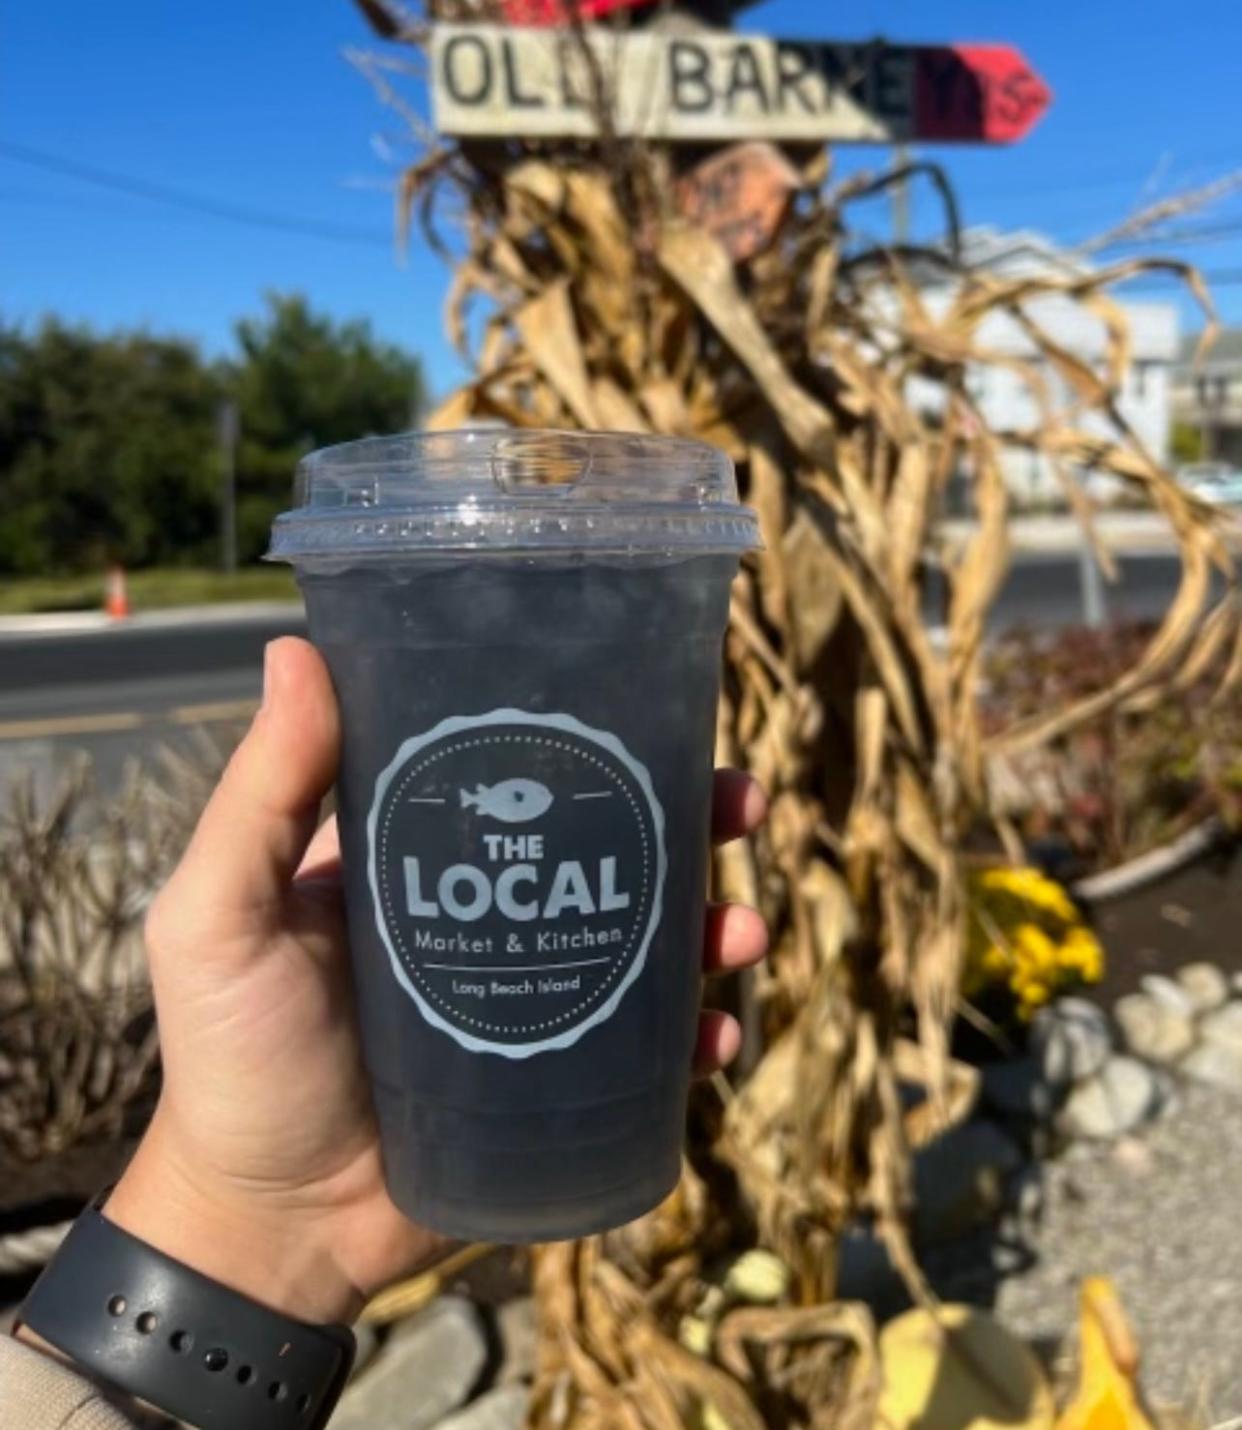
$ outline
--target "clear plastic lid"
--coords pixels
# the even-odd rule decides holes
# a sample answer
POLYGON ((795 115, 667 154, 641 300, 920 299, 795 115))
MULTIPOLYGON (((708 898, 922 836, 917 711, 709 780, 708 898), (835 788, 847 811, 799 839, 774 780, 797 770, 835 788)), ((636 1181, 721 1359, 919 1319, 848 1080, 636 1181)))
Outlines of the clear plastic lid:
POLYGON ((739 502, 732 463, 721 451, 694 441, 637 434, 473 429, 370 438, 315 451, 298 464, 294 507, 274 522, 269 558, 295 561, 444 550, 536 551, 546 549, 610 552, 739 553, 760 544, 756 515, 739 502))

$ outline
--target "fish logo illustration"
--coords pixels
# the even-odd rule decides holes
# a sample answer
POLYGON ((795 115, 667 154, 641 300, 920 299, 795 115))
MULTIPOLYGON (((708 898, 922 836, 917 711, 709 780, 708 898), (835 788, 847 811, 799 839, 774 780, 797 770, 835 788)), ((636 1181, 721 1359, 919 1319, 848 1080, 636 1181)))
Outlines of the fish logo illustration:
POLYGON ((547 787, 537 781, 513 777, 489 788, 481 784, 472 792, 465 789, 460 790, 461 808, 475 808, 479 814, 510 824, 529 822, 545 813, 553 804, 553 795, 547 787))

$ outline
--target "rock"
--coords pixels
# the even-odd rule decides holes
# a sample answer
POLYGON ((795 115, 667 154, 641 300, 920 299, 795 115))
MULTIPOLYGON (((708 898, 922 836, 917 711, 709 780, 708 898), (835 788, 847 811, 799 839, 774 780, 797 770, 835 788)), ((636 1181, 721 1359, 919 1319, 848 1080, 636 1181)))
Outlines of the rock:
POLYGON ((882 1307, 902 1303, 905 1293, 900 1275, 893 1267, 887 1248, 868 1228, 855 1226, 845 1229, 838 1246, 837 1293, 840 1300, 865 1302, 878 1316, 882 1307))
POLYGON ((1060 1102, 1063 1089, 1051 1086, 1043 1079, 1039 1064, 1031 1057, 1017 1057, 985 1064, 980 1069, 980 1096, 983 1106, 1002 1117, 1047 1122, 1060 1102))
POLYGON ((1226 976, 1220 968, 1206 961, 1200 961, 1183 966, 1177 973, 1177 983, 1187 996, 1197 1013, 1204 1014, 1220 1008, 1229 998, 1229 985, 1226 976))
POLYGON ((501 1304, 496 1314, 496 1325, 501 1354, 498 1382, 502 1384, 531 1379, 534 1373, 536 1352, 537 1322, 533 1297, 520 1297, 501 1304))
POLYGON ((1128 994, 1119 999, 1114 1008, 1114 1016, 1129 1050, 1137 1056, 1158 1063, 1171 1063, 1185 1054, 1195 1043, 1195 1026, 1191 1017, 1147 993, 1137 992, 1128 994))
POLYGON ((1102 1009, 1082 998, 1064 997, 1039 1010, 1031 1024, 1031 1048, 1045 1082, 1055 1087, 1063 1087, 1083 1081, 1100 1071, 1111 1053, 1112 1039, 1109 1021, 1102 1009))
POLYGON ((1217 1041, 1206 1041, 1189 1053, 1179 1066, 1184 1075, 1192 1080, 1230 1091, 1242 1092, 1242 1049, 1234 1045, 1217 1041))
POLYGON ((1146 974, 1140 980, 1141 989, 1154 999, 1187 1017, 1194 1017, 1194 1005, 1186 991, 1172 979, 1160 974, 1146 974))
MULTIPOLYGON (((461 1410, 440 1422, 435 1430, 522 1430, 527 1414, 530 1392, 526 1386, 514 1384, 500 1387, 485 1394, 461 1410)), ((333 1430, 337 1427, 333 1421, 333 1430)))
POLYGON ((1058 1124, 1067 1135, 1078 1138, 1101 1140, 1113 1139, 1136 1128, 1156 1114, 1160 1104, 1160 1085, 1152 1069, 1136 1059, 1125 1055, 1113 1055, 1096 1075, 1076 1087, 1061 1112, 1058 1124))
POLYGON ((1178 1083, 1167 1068, 1155 1068, 1157 1095, 1157 1116, 1164 1116, 1177 1110, 1179 1100, 1178 1083))
POLYGON ((1007 1189, 1009 1202, 1016 1215, 1025 1221, 1036 1222, 1042 1217, 1045 1202, 1044 1179, 1043 1169, 1036 1165, 1021 1168, 1011 1180, 1007 1189))
POLYGON ((791 1278, 790 1270, 780 1258, 766 1250, 756 1248, 743 1253, 728 1268, 723 1283, 725 1291, 733 1298, 751 1304, 774 1304, 782 1300, 788 1291, 791 1278))
POLYGON ((1009 1181, 1006 1188, 1006 1208, 1002 1234, 997 1241, 1008 1239, 1024 1246, 1034 1237, 1043 1217, 1046 1199, 1043 1166, 1033 1162, 1019 1170, 1009 1181))
POLYGON ((1242 1051, 1242 1002, 1237 1001, 1229 1003, 1204 1017, 1200 1026, 1200 1034, 1205 1041, 1235 1048, 1242 1051))
POLYGON ((956 1126, 915 1154, 914 1187, 916 1200, 915 1239, 925 1245, 954 1240, 969 1233, 995 1216, 1003 1206, 1005 1183, 1025 1163, 1018 1145, 992 1121, 978 1119, 956 1126))
POLYGON ((378 1334, 374 1326, 365 1322, 357 1322, 353 1328, 356 1348, 355 1357, 351 1373, 351 1380, 357 1378, 370 1364, 374 1358, 379 1346, 378 1334))
POLYGON ((428 1430, 466 1401, 484 1369, 488 1354, 482 1322, 473 1304, 463 1297, 443 1296, 394 1330, 368 1370, 348 1387, 333 1418, 331 1430, 428 1430))
MULTIPOLYGON (((1019 1239, 1013 1238, 1011 1233, 999 1236, 989 1249, 989 1258, 987 1264, 990 1272, 1002 1278, 1019 1275, 1030 1267, 1031 1255, 1029 1248, 1019 1239)), ((986 1280, 982 1285, 987 1286, 986 1280)))
POLYGON ((1091 1142, 1083 1140, 1072 1142, 1062 1151, 1060 1161, 1068 1167, 1077 1164, 1090 1165, 1097 1164, 1100 1160, 1098 1147, 1091 1142))
POLYGON ((1155 1160, 1149 1145, 1140 1138, 1128 1135, 1120 1138, 1110 1151, 1114 1162, 1132 1176, 1145 1177, 1154 1170, 1155 1160))
POLYGON ((853 1226, 845 1227, 837 1249, 838 1261, 837 1279, 839 1284, 848 1276, 851 1288, 849 1294, 837 1289, 842 1300, 868 1299, 867 1291, 872 1286, 886 1280, 893 1272, 890 1255, 884 1243, 875 1236, 869 1226, 853 1226))

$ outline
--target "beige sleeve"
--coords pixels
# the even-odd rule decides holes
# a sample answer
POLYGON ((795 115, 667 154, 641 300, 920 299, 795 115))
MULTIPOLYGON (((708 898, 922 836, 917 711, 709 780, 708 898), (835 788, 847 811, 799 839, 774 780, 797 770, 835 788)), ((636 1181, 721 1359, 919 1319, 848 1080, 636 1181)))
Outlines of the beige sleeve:
POLYGON ((98 1387, 66 1366, 30 1346, 0 1334, 0 1430, 134 1430, 135 1423, 107 1399, 98 1387))

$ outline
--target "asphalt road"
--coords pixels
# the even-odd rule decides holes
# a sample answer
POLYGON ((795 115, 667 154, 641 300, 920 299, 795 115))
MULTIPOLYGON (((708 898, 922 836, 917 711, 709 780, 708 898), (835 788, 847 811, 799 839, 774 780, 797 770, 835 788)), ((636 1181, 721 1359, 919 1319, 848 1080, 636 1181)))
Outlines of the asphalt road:
MULTIPOLYGON (((63 631, 52 634, 0 634, 0 787, 26 772, 43 788, 50 788, 84 751, 92 758, 100 788, 115 789, 129 760, 151 760, 162 746, 183 751, 205 734, 223 747, 236 738, 258 699, 263 646, 275 636, 305 631, 300 613, 291 608, 270 608, 258 612, 201 614, 191 623, 173 615, 86 631, 63 631)), ((992 617, 994 630, 1023 625, 1045 627, 1080 622, 1083 610, 1079 563, 1073 556, 1024 554, 1017 562, 992 617)), ((1169 555, 1124 557, 1120 585, 1104 592, 1109 616, 1120 620, 1158 616, 1176 587, 1177 564, 1169 555)), ((927 617, 935 624, 938 602, 933 591, 927 617)))
MULTIPOLYGON (((1058 554, 1021 553, 1012 567, 1009 578, 993 610, 991 628, 996 632, 1023 626, 1043 628, 1079 624, 1084 621, 1083 582, 1078 557, 1058 554)), ((1118 584, 1103 583, 1103 605, 1107 619, 1123 622, 1156 618, 1166 609, 1176 590, 1180 568, 1175 558, 1167 554, 1129 555, 1118 560, 1118 584)))
POLYGON ((0 788, 26 775, 42 790, 52 789, 84 753, 90 757, 99 789, 110 792, 120 786, 129 762, 155 762, 162 747, 185 755, 208 743, 226 750, 251 716, 259 697, 263 646, 278 635, 305 633, 301 612, 289 606, 244 614, 227 612, 187 622, 172 617, 48 634, 0 634, 0 788))

